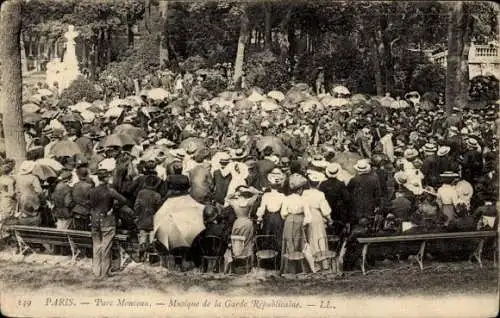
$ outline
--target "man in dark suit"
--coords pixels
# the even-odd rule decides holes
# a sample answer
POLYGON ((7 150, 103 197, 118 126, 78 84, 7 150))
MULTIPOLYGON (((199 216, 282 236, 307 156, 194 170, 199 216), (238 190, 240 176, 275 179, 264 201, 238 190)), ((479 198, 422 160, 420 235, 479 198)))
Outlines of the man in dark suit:
POLYGON ((89 179, 89 175, 88 168, 84 167, 79 167, 76 171, 79 180, 73 187, 72 191, 74 206, 72 210, 74 226, 76 230, 89 231, 90 229, 90 191, 94 186, 93 180, 89 179))
POLYGON ((98 277, 103 277, 108 276, 111 265, 111 255, 112 241, 115 235, 116 229, 116 215, 119 210, 114 208, 120 206, 125 207, 127 203, 127 199, 113 189, 109 183, 111 172, 106 170, 97 170, 97 174, 100 184, 96 187, 90 190, 89 199, 91 209, 93 252, 92 267, 94 275, 98 277))
POLYGON ((352 217, 349 211, 350 195, 344 182, 336 178, 341 169, 339 164, 334 163, 326 166, 325 172, 328 179, 320 184, 319 190, 323 192, 332 210, 331 215, 332 220, 338 220, 345 224, 350 224, 352 221, 352 217))
POLYGON ((426 143, 422 148, 425 157, 423 161, 422 167, 422 171, 424 175, 423 185, 428 185, 434 188, 439 187, 440 176, 440 172, 439 161, 438 157, 436 153, 437 149, 436 145, 430 143, 426 143))
POLYGON ((354 167, 358 174, 349 181, 348 189, 352 197, 356 199, 351 201, 351 208, 353 215, 356 219, 358 221, 364 218, 368 218, 374 216, 374 212, 380 208, 382 192, 380 186, 377 176, 371 173, 371 168, 370 163, 366 160, 359 160, 354 167))

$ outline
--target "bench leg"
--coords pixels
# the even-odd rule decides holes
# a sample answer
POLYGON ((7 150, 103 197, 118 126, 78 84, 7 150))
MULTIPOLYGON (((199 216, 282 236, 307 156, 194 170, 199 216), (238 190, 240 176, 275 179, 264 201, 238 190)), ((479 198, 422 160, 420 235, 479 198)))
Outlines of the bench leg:
POLYGON ((416 257, 418 263, 421 270, 423 270, 423 260, 425 251, 426 241, 423 241, 420 246, 420 248, 418 253, 416 257))
POLYGON ((342 274, 343 270, 343 266, 344 258, 347 248, 346 249, 347 244, 347 240, 344 240, 344 241, 341 246, 341 248, 339 254, 337 258, 337 262, 336 267, 337 265, 337 270, 338 274, 342 274))
POLYGON ((470 259, 475 258, 479 264, 480 268, 482 268, 483 267, 481 257, 484 245, 484 239, 481 239, 479 243, 470 258, 470 259))
POLYGON ((365 268, 366 264, 366 260, 368 249, 369 244, 364 244, 362 251, 362 258, 361 269, 364 276, 366 274, 366 270, 365 268))
POLYGON ((25 242, 21 235, 20 235, 18 231, 16 231, 14 232, 19 249, 19 254, 23 255, 28 251, 35 253, 33 249, 27 244, 25 242))
POLYGON ((77 257, 79 256, 81 252, 80 250, 75 244, 71 237, 68 235, 67 237, 69 242, 72 254, 72 262, 76 262, 77 257))

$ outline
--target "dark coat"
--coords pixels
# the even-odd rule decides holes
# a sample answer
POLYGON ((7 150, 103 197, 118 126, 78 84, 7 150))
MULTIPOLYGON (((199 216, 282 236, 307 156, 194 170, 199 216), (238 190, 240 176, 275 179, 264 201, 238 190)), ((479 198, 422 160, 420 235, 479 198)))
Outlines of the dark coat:
POLYGON ((462 173, 463 179, 467 180, 468 182, 473 183, 475 179, 480 178, 483 172, 483 160, 482 155, 479 151, 475 150, 469 150, 463 154, 462 167, 462 173))
POLYGON ((201 203, 206 203, 212 198, 212 194, 214 186, 214 181, 210 169, 210 165, 204 164, 200 164, 195 167, 189 172, 191 184, 190 195, 196 200, 201 203))
POLYGON ((89 158, 92 156, 93 152, 93 144, 92 140, 87 137, 83 136, 75 140, 81 150, 83 155, 87 158, 89 158))
POLYGON ((412 205, 410 201, 406 198, 402 196, 394 199, 393 199, 388 207, 387 212, 392 214, 403 221, 408 221, 410 218, 412 210, 412 205))
POLYGON ((463 145, 461 137, 457 135, 450 137, 448 137, 445 142, 451 149, 450 152, 450 156, 454 158, 456 158, 461 154, 463 149, 463 145))
POLYGON ((152 189, 146 188, 139 191, 137 198, 134 205, 134 209, 137 217, 136 222, 138 230, 144 230, 149 231, 153 230, 153 219, 155 214, 159 209, 163 203, 162 196, 156 191, 152 189))
POLYGON ((53 212, 54 217, 63 219, 67 219, 72 217, 72 213, 71 211, 74 205, 72 197, 72 190, 70 186, 64 182, 59 182, 56 187, 51 196, 54 205, 53 212))
POLYGON ((190 188, 190 184, 189 179, 187 176, 179 174, 173 174, 175 175, 171 175, 167 176, 167 180, 165 182, 165 186, 166 192, 164 189, 164 193, 165 191, 167 197, 187 194, 190 188))
POLYGON ((78 181, 73 187, 72 192, 73 200, 75 204, 72 211, 75 214, 83 216, 87 216, 90 215, 90 191, 95 185, 86 181, 78 181))
POLYGON ((331 208, 332 212, 332 219, 341 221, 347 223, 351 222, 352 217, 349 212, 350 199, 350 195, 344 182, 341 181, 335 178, 330 178, 320 184, 319 189, 321 191, 325 194, 325 197, 331 208))
POLYGON ((437 155, 434 154, 427 157, 423 160, 422 171, 424 175, 423 185, 428 185, 433 187, 437 187, 439 184, 440 176, 439 178, 440 173, 439 158, 437 155))
POLYGON ((256 164, 257 174, 258 172, 256 184, 258 186, 257 189, 262 189, 268 186, 269 184, 267 177, 268 173, 273 170, 276 166, 272 161, 265 159, 261 160, 257 160, 256 164))
POLYGON ((450 171, 457 172, 459 171, 459 167, 458 163, 454 161, 451 157, 452 156, 447 155, 447 156, 438 157, 439 167, 439 173, 441 174, 446 171, 450 171))
POLYGON ((230 174, 225 177, 223 177, 221 172, 220 170, 216 170, 213 175, 214 181, 214 198, 215 202, 219 203, 220 204, 224 204, 225 198, 226 197, 229 185, 232 179, 232 177, 230 174))
MULTIPOLYGON (((149 172, 148 170, 147 174, 141 175, 136 178, 130 183, 126 192, 133 196, 134 202, 135 202, 139 192, 143 189, 145 188, 145 180, 148 176, 153 175, 157 176, 157 171, 153 171, 149 172)), ((166 194, 163 181, 162 182, 161 178, 157 177, 157 186, 154 190, 158 192, 164 197, 166 194)))
POLYGON ((116 227, 116 222, 113 209, 116 201, 117 205, 124 206, 127 204, 127 199, 110 186, 106 184, 102 184, 92 189, 91 189, 89 197, 90 201, 92 222, 92 229, 99 229, 102 227, 116 227))
POLYGON ((356 200, 352 200, 351 204, 352 214, 358 219, 373 216, 374 210, 380 206, 382 192, 380 186, 377 176, 370 173, 370 174, 355 175, 349 182, 348 189, 352 196, 356 200))

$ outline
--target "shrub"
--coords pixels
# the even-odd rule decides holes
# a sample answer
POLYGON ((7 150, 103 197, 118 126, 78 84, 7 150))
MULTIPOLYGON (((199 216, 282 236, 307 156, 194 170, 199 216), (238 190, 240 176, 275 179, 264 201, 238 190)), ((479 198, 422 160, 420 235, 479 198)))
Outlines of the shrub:
POLYGON ((469 94, 472 100, 481 101, 488 101, 495 100, 495 101, 499 99, 499 80, 492 75, 487 76, 477 76, 471 79, 470 83, 469 94))
POLYGON ((446 70, 442 66, 435 64, 419 64, 415 69, 411 77, 410 83, 410 87, 407 88, 407 91, 412 90, 418 91, 421 95, 422 93, 431 91, 438 93, 444 93, 445 89, 446 81, 446 70))
POLYGON ((75 104, 85 99, 88 102, 92 102, 96 100, 101 98, 99 91, 96 88, 93 83, 85 78, 80 76, 70 84, 70 86, 63 91, 61 95, 61 100, 71 101, 71 103, 75 104))
POLYGON ((290 81, 289 75, 285 61, 280 57, 269 51, 264 52, 250 53, 245 67, 246 69, 246 83, 248 87, 256 86, 262 88, 265 92, 275 89, 281 89, 284 85, 290 81))

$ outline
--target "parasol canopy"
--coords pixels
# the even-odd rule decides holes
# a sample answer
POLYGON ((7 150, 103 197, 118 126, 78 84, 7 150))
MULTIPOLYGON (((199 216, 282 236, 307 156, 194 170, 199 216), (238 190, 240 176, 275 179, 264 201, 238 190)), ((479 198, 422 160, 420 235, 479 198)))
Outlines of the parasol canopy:
POLYGON ((314 98, 310 98, 312 99, 309 99, 300 103, 300 110, 303 112, 309 112, 313 110, 314 109, 324 109, 324 107, 322 103, 318 100, 314 98))
POLYGON ((143 138, 147 136, 146 132, 142 129, 130 124, 124 124, 117 126, 114 130, 115 135, 116 134, 124 134, 129 136, 133 138, 136 142, 143 138))
POLYGON ((24 114, 24 112, 31 113, 35 113, 39 111, 40 109, 41 108, 37 105, 33 103, 29 103, 22 105, 22 110, 24 114))
POLYGON ((285 95, 282 92, 274 90, 275 91, 272 91, 268 92, 267 96, 279 102, 283 101, 285 99, 285 95))
POLYGON ((201 138, 195 137, 189 137, 181 142, 179 148, 181 148, 185 150, 191 149, 195 150, 206 147, 205 146, 205 140, 201 138))
POLYGON ((113 99, 109 104, 109 108, 113 108, 121 106, 133 106, 133 104, 136 104, 133 101, 125 99, 113 99))
POLYGON ((61 116, 58 118, 60 122, 64 123, 75 122, 80 122, 84 121, 84 119, 80 114, 72 112, 68 113, 66 113, 61 116))
POLYGON ((395 100, 392 104, 391 102, 390 108, 396 109, 400 109, 409 107, 409 104, 404 100, 395 100))
POLYGON ((124 134, 117 134, 115 133, 105 137, 103 144, 104 147, 117 147, 132 146, 137 144, 137 143, 131 136, 124 134))
POLYGON ((334 93, 338 94, 349 95, 350 93, 350 92, 345 86, 339 85, 335 87, 334 87, 332 91, 334 93))
POLYGON ((190 247, 195 237, 205 228, 203 222, 203 210, 204 206, 196 201, 189 195, 174 197, 167 200, 154 216, 154 232, 157 239, 169 250, 181 247, 190 247))
POLYGON ((348 104, 349 102, 349 100, 344 98, 338 98, 330 96, 326 96, 321 99, 321 103, 326 107, 331 107, 338 108, 348 104))
POLYGON ((80 113, 80 115, 82 118, 84 123, 90 123, 94 121, 96 117, 96 114, 94 112, 88 111, 84 111, 80 113))
POLYGON ((42 118, 47 119, 52 119, 56 117, 59 113, 58 111, 54 110, 47 110, 41 114, 42 118))
POLYGON ((81 150, 78 144, 70 140, 63 140, 54 144, 50 149, 50 153, 55 157, 71 157, 78 154, 81 154, 81 150))
POLYGON ((35 163, 35 165, 32 171, 32 174, 36 176, 41 180, 46 180, 50 178, 56 178, 58 175, 56 171, 48 165, 44 165, 35 163))
POLYGON ((289 155, 290 150, 285 145, 282 140, 278 137, 272 136, 265 136, 256 141, 256 146, 260 153, 261 152, 268 146, 272 148, 274 154, 275 154, 281 157, 289 155))
POLYGON ((53 96, 54 93, 50 90, 48 89, 43 88, 45 89, 40 89, 37 91, 37 95, 38 94, 42 96, 53 96))
POLYGON ((165 89, 161 88, 153 88, 147 92, 147 97, 154 100, 163 100, 169 97, 170 94, 165 89))
POLYGON ((27 113, 23 113, 23 122, 26 124, 34 124, 38 122, 43 119, 42 118, 41 115, 37 113, 33 113, 25 112, 27 113))
POLYGON ((266 99, 261 102, 261 106, 262 110, 267 111, 273 111, 279 109, 279 105, 275 103, 275 101, 271 99, 266 99))
POLYGON ((38 104, 41 103, 42 99, 43 96, 39 94, 35 94, 31 96, 28 99, 28 101, 33 102, 38 104))
POLYGON ((47 166, 57 172, 61 171, 63 169, 63 165, 57 161, 53 159, 47 158, 43 158, 35 161, 35 164, 38 165, 43 166, 47 166))
POLYGON ((109 109, 105 112, 104 117, 109 118, 116 118, 120 117, 123 112, 123 108, 118 107, 114 107, 109 109))
POLYGON ((92 103, 93 108, 94 107, 96 107, 102 110, 105 110, 103 109, 107 108, 106 102, 102 100, 97 100, 92 103))
POLYGON ((389 96, 386 96, 380 99, 381 106, 382 105, 384 107, 391 107, 391 106, 395 101, 395 99, 389 96))
POLYGON ((143 99, 139 96, 131 95, 126 97, 125 100, 130 101, 133 105, 134 106, 139 106, 144 104, 144 103, 143 99))
POLYGON ((252 90, 252 93, 247 97, 247 101, 248 100, 252 102, 260 102, 265 100, 265 97, 255 90, 252 90))
POLYGON ((162 146, 155 146, 151 148, 149 148, 145 151, 144 152, 141 158, 143 160, 148 161, 152 160, 154 161, 158 159, 165 158, 169 152, 169 151, 168 147, 162 146))

